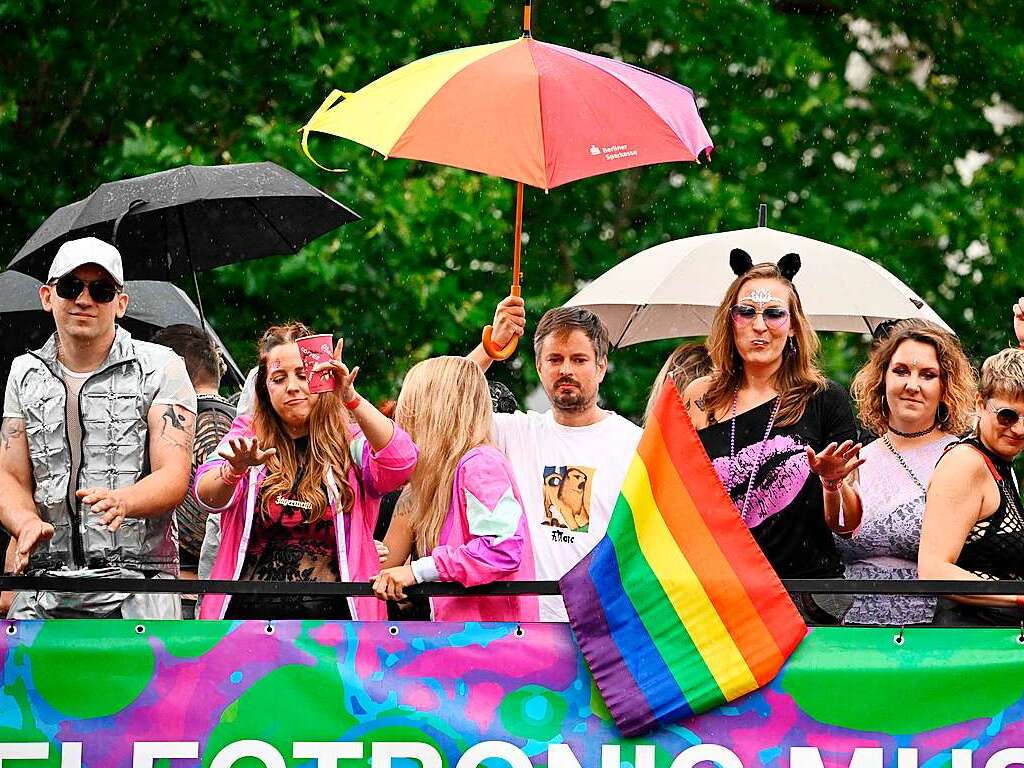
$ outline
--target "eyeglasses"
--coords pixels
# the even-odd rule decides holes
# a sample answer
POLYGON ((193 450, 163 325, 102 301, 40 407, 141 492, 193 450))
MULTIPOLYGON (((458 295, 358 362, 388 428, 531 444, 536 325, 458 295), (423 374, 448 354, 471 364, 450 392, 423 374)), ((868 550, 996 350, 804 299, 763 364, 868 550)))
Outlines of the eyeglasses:
POLYGON ((733 322, 738 326, 746 326, 752 323, 758 314, 762 315, 765 323, 768 327, 777 330, 785 327, 789 318, 789 311, 780 307, 769 307, 759 311, 752 306, 740 304, 732 307, 730 311, 733 322))
POLYGON ((996 419, 1000 426, 1008 428, 1015 426, 1022 417, 1019 412, 1009 407, 992 408, 986 403, 986 409, 995 414, 996 419))
POLYGON ((113 281, 106 279, 98 279, 87 283, 71 274, 58 278, 54 284, 56 293, 60 298, 73 301, 79 297, 84 289, 88 288, 89 295, 95 302, 103 304, 111 302, 120 290, 113 281))

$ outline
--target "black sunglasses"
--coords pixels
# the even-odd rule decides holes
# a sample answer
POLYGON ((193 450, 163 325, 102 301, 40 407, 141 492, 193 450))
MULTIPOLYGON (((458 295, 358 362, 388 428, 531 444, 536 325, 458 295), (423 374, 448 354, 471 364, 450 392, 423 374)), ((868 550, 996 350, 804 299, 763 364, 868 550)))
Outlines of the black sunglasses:
POLYGON ((1013 409, 1008 407, 993 409, 986 404, 986 409, 995 414, 998 424, 1003 427, 1014 427, 1022 417, 1020 413, 1013 409))
POLYGON ((120 290, 114 282, 108 279, 97 279, 88 283, 70 274, 58 279, 54 284, 56 294, 61 298, 67 300, 76 300, 81 294, 84 288, 88 288, 89 294, 95 302, 103 304, 111 302, 120 290))

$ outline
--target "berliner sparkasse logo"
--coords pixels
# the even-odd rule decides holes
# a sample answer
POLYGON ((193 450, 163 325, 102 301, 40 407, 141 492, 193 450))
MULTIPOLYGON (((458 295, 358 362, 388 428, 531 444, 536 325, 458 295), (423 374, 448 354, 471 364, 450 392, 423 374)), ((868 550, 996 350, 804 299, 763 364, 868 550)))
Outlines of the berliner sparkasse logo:
POLYGON ((606 146, 602 146, 592 143, 589 148, 590 155, 596 157, 603 154, 606 161, 614 160, 627 157, 633 157, 638 155, 638 150, 634 148, 630 148, 629 144, 611 144, 606 146))

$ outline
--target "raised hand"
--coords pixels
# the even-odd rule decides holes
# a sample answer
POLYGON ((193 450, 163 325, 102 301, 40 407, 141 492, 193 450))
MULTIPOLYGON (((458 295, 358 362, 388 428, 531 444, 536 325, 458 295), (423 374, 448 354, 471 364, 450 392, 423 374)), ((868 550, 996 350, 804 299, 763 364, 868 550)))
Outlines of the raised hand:
POLYGON ((832 442, 821 452, 815 453, 811 447, 806 448, 810 469, 817 474, 823 480, 829 482, 837 482, 843 479, 865 462, 858 456, 863 444, 848 440, 840 444, 832 442))
POLYGON ((526 320, 525 303, 521 297, 509 295, 497 305, 492 324, 493 328, 491 338, 494 343, 500 346, 504 346, 515 337, 523 336, 525 332, 526 320))
POLYGON ((336 392, 340 393, 343 400, 349 402, 356 398, 357 394, 354 388, 354 384, 359 372, 359 365, 351 369, 343 362, 344 337, 338 339, 334 352, 333 359, 319 363, 313 367, 312 372, 315 373, 328 371, 333 373, 336 383, 336 392))
POLYGON ((1018 341, 1019 345, 1024 346, 1024 297, 1021 297, 1013 307, 1013 326, 1015 335, 1018 341))
POLYGON ((276 454, 276 449, 272 448, 266 450, 260 449, 257 438, 239 438, 229 440, 228 446, 218 451, 217 455, 226 460, 235 475, 242 475, 249 467, 263 465, 268 457, 276 454))

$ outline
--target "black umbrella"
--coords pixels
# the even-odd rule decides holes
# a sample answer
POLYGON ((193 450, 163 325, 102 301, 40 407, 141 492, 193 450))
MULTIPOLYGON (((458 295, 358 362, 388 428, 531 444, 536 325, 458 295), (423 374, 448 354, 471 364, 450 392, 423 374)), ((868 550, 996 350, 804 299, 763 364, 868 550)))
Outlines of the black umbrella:
MULTIPOLYGON (((54 329, 52 318, 41 308, 38 293, 40 282, 31 277, 12 270, 0 273, 0 324, 6 331, 0 335, 0 373, 5 381, 7 371, 14 357, 42 345, 54 329)), ((141 280, 126 282, 125 289, 130 298, 126 317, 118 321, 136 338, 147 341, 159 330, 169 325, 183 323, 201 327, 201 319, 196 307, 185 293, 171 283, 158 281, 141 280)), ((221 340, 210 326, 206 324, 227 365, 229 373, 239 387, 244 381, 244 377, 239 367, 221 340)))
POLYGON ((9 266, 44 280, 53 257, 63 241, 92 235, 116 244, 122 253, 126 277, 174 280, 200 271, 248 259, 295 253, 317 237, 358 218, 357 214, 294 174, 271 162, 215 166, 189 166, 104 184, 85 199, 59 209, 45 221, 11 261, 9 266))

